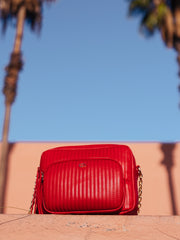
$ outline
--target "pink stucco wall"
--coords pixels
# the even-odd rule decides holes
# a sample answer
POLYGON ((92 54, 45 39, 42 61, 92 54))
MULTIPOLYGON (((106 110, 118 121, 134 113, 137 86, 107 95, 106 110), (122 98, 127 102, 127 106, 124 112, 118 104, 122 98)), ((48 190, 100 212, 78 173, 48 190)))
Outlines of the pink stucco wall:
MULTIPOLYGON (((143 182, 143 198, 142 207, 140 215, 180 215, 180 143, 172 144, 150 143, 126 143, 122 142, 118 143, 116 144, 126 144, 132 149, 138 165, 140 165, 142 169, 144 177, 143 182)), ((5 213, 12 214, 12 213, 21 214, 27 213, 29 208, 33 192, 36 173, 36 170, 39 164, 40 157, 42 152, 50 148, 66 145, 88 144, 90 143, 73 143, 51 142, 21 142, 11 144, 8 163, 8 171, 7 188, 5 202, 5 213), (25 209, 21 210, 17 208, 25 209)))

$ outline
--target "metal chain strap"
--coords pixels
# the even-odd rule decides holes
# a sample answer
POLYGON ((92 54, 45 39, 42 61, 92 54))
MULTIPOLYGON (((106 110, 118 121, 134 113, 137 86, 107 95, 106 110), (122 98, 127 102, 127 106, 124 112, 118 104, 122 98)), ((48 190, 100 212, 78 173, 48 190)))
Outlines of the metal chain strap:
POLYGON ((143 176, 140 166, 138 166, 137 170, 138 168, 138 212, 139 214, 142 203, 142 192, 143 180, 143 176))
POLYGON ((36 188, 35 186, 33 191, 34 191, 32 198, 31 203, 28 213, 28 214, 32 214, 34 205, 34 203, 36 195, 36 188))
POLYGON ((32 214, 34 206, 36 199, 36 193, 37 189, 35 188, 37 188, 37 184, 39 176, 39 167, 38 169, 35 182, 33 193, 31 204, 29 209, 28 214, 32 214))

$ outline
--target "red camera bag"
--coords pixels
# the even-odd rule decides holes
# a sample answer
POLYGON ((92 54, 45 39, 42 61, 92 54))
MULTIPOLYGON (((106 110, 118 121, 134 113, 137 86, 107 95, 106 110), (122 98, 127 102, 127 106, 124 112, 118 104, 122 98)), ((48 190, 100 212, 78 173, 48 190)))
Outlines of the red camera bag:
POLYGON ((34 213, 44 214, 48 213, 57 214, 137 214, 138 208, 138 189, 137 184, 139 169, 136 165, 135 159, 129 147, 124 145, 110 144, 98 144, 94 145, 85 145, 58 147, 53 149, 50 149, 42 153, 40 164, 37 174, 35 189, 30 211, 32 213, 34 207, 34 213))

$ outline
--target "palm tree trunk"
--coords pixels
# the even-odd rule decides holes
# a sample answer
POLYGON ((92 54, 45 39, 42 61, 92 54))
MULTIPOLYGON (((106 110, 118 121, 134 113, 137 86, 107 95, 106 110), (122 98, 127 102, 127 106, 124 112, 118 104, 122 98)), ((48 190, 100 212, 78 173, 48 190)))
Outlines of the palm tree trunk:
POLYGON ((13 51, 12 52, 10 62, 6 69, 7 73, 5 80, 4 95, 5 93, 5 113, 3 129, 2 138, 1 152, 0 167, 0 213, 3 213, 4 211, 5 192, 6 188, 7 172, 8 150, 9 146, 8 140, 9 128, 10 118, 11 106, 15 99, 17 83, 19 71, 20 71, 22 66, 21 61, 21 47, 24 27, 24 23, 26 15, 26 9, 24 5, 22 5, 19 10, 17 17, 16 33, 13 51))
POLYGON ((9 147, 8 140, 9 125, 10 117, 11 106, 10 104, 6 104, 5 109, 5 115, 4 119, 3 134, 2 138, 1 153, 0 171, 0 213, 2 213, 4 212, 4 208, 5 192, 6 183, 7 175, 7 165, 8 147, 9 147))
POLYGON ((17 20, 16 35, 15 39, 13 52, 15 53, 19 53, 21 50, 22 39, 23 37, 24 23, 26 15, 26 9, 24 5, 19 9, 19 12, 17 18, 18 18, 17 20))
POLYGON ((177 37, 180 38, 180 7, 177 7, 174 12, 175 24, 175 32, 177 37))
POLYGON ((173 43, 174 29, 174 22, 172 13, 170 9, 168 9, 166 15, 165 15, 163 23, 161 27, 161 36, 163 40, 167 47, 171 48, 173 47, 173 43))

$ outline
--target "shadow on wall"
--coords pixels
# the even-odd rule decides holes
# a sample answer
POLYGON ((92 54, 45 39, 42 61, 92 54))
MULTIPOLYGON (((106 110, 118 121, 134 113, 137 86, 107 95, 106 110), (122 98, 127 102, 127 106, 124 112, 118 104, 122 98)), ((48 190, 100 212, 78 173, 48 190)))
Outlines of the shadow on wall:
POLYGON ((2 192, 3 192, 3 196, 2 203, 0 205, 1 205, 0 208, 0 213, 4 213, 5 207, 4 203, 5 204, 6 191, 7 187, 8 174, 9 160, 9 158, 10 154, 15 144, 16 143, 9 143, 8 150, 8 155, 6 161, 5 176, 5 184, 4 184, 2 192))
POLYGON ((175 192, 173 178, 172 170, 174 166, 174 164, 173 153, 176 146, 176 144, 174 143, 162 143, 160 147, 161 151, 162 149, 163 155, 164 155, 162 160, 161 163, 162 164, 165 166, 167 173, 168 180, 169 186, 169 191, 171 202, 172 215, 177 215, 177 207, 176 203, 175 192))

